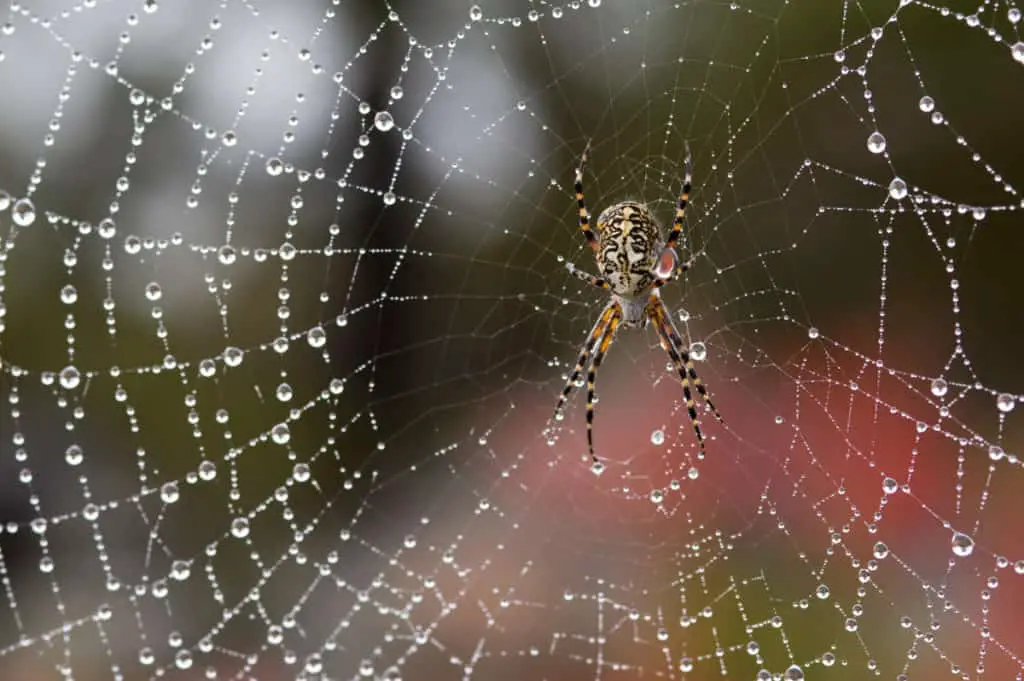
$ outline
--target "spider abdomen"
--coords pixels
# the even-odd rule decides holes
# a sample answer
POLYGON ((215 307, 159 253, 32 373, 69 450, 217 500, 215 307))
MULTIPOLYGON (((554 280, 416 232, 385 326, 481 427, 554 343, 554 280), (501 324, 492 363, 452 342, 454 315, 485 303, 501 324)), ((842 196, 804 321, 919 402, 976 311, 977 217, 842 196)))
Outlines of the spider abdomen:
POLYGON ((623 297, 643 296, 650 290, 654 277, 652 273, 662 246, 659 228, 647 206, 636 202, 620 202, 604 210, 598 218, 598 245, 596 255, 601 274, 607 279, 613 291, 623 297))

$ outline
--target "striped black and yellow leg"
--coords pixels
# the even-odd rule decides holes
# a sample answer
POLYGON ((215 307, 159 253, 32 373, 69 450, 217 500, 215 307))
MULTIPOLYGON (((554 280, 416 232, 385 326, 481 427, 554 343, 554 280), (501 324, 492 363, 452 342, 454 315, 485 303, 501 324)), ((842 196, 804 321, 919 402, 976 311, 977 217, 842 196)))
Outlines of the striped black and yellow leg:
POLYGON ((689 373, 685 366, 691 362, 688 353, 682 349, 677 349, 671 338, 672 331, 671 322, 660 299, 652 295, 649 310, 663 348, 669 356, 678 373, 682 387, 686 408, 698 441, 701 451, 705 448, 704 442, 705 440, 690 387, 689 373))
POLYGON ((598 248, 598 240, 590 225, 590 214, 586 207, 583 190, 583 174, 589 151, 585 149, 575 175, 575 193, 578 206, 578 215, 579 227, 583 235, 592 249, 596 251, 598 248))
POLYGON ((665 320, 664 326, 669 339, 682 358, 688 377, 703 400, 708 406, 716 418, 720 423, 724 421, 711 399, 702 381, 697 374, 693 363, 680 336, 674 326, 663 304, 659 299, 657 305, 661 308, 659 313, 665 320))
POLYGON ((684 171, 684 182, 677 206, 673 227, 666 242, 666 248, 674 248, 681 234, 685 210, 687 206, 691 189, 692 177, 692 157, 690 153, 689 145, 687 143, 686 148, 686 155, 684 171))
POLYGON ((570 273, 585 283, 592 285, 608 291, 611 287, 609 282, 605 279, 592 274, 578 268, 573 263, 566 263, 566 266, 570 273))
POLYGON ((597 372, 609 347, 613 341, 616 330, 622 318, 622 310, 618 303, 612 303, 610 307, 615 311, 609 321, 603 337, 594 355, 593 361, 588 373, 588 380, 587 411, 586 416, 588 449, 592 459, 596 464, 599 460, 594 451, 593 440, 593 428, 595 385, 597 372))
POLYGON ((609 304, 602 312, 584 344, 575 367, 568 379, 554 411, 554 418, 558 418, 585 366, 595 345, 605 332, 609 321, 614 313, 615 305, 609 304))

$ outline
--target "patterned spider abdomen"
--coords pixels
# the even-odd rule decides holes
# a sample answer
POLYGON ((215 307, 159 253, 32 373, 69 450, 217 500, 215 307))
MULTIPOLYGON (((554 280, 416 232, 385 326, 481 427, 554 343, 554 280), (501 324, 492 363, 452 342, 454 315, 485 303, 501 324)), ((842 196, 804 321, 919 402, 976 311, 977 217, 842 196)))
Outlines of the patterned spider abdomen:
POLYGON ((641 203, 627 201, 611 205, 599 215, 597 225, 598 247, 595 255, 601 275, 609 282, 614 293, 625 298, 646 297, 655 278, 653 272, 663 245, 658 225, 648 207, 641 203))

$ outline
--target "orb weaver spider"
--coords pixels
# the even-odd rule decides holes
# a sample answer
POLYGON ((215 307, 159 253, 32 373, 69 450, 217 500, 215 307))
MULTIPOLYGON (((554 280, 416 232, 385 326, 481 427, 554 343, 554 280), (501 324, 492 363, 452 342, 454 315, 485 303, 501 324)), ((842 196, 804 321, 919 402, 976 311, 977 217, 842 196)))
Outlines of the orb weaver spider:
POLYGON ((720 423, 722 419, 697 373, 690 356, 660 297, 660 288, 688 270, 693 260, 680 264, 674 248, 682 231, 683 219, 691 188, 692 170, 690 151, 687 144, 684 183, 678 200, 673 227, 666 241, 662 242, 658 224, 647 205, 633 201, 624 201, 611 205, 598 215, 596 232, 590 228, 590 215, 585 204, 583 189, 583 174, 588 154, 584 151, 575 176, 575 191, 578 208, 578 227, 594 253, 601 276, 596 276, 567 263, 567 270, 582 281, 611 293, 611 299, 601 313, 583 345, 576 365, 565 385, 554 412, 554 420, 561 420, 564 406, 588 362, 586 419, 588 448, 594 463, 598 463, 593 444, 593 423, 596 374, 619 328, 644 327, 652 321, 661 343, 679 375, 687 409, 700 449, 704 451, 704 436, 690 388, 691 383, 720 423))

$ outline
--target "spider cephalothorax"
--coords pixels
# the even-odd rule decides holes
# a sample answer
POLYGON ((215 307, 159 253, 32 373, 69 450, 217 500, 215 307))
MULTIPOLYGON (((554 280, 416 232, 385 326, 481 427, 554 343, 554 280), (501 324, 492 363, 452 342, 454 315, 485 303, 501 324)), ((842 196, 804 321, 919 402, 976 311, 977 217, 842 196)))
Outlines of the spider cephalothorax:
POLYGON ((674 248, 682 231, 683 218, 691 187, 690 157, 688 152, 684 183, 678 202, 673 227, 667 240, 662 241, 659 226, 649 208, 643 203, 626 201, 614 204, 599 214, 596 233, 590 226, 590 215, 585 204, 582 183, 586 151, 576 172, 575 191, 577 200, 580 230, 593 250, 601 276, 595 276, 568 264, 568 269, 579 279, 609 292, 612 298, 602 312, 585 342, 575 368, 567 381, 555 410, 558 419, 573 388, 588 362, 587 432, 589 452, 595 463, 592 429, 596 373, 619 327, 645 327, 650 320, 658 333, 660 342, 672 361, 681 381, 687 410, 700 446, 704 449, 704 437, 690 388, 691 383, 717 419, 721 418, 696 372, 690 357, 660 297, 659 288, 688 269, 689 263, 679 264, 674 248))

